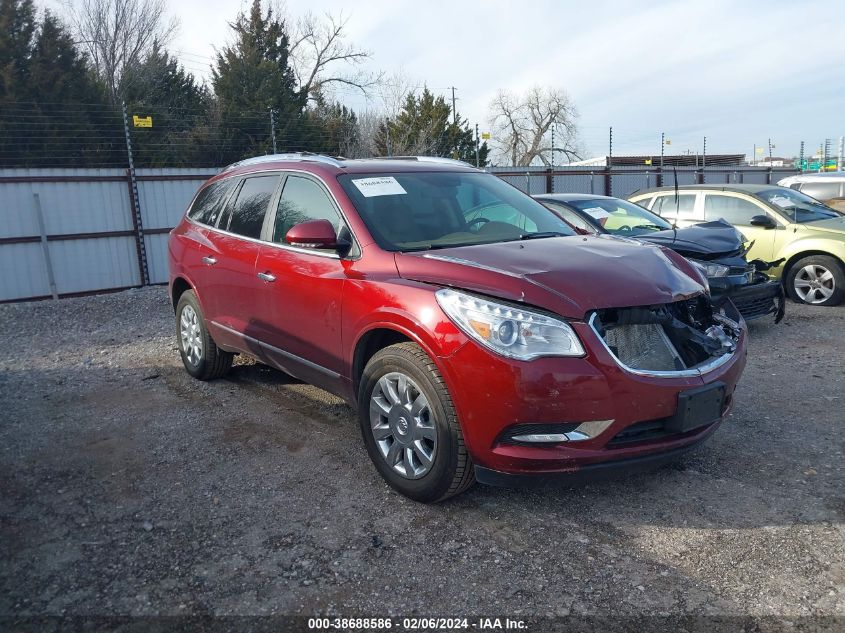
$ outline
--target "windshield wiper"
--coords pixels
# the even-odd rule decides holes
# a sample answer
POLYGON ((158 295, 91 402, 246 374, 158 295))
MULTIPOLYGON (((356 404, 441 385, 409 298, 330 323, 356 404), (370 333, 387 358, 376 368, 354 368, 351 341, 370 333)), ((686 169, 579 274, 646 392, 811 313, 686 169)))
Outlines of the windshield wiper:
POLYGON ((461 247, 488 244, 492 242, 465 242, 461 243, 450 243, 430 244, 419 247, 407 249, 402 249, 401 252, 413 252, 435 250, 461 247))
POLYGON ((553 231, 537 231, 535 232, 527 233, 520 236, 519 240, 524 240, 539 239, 564 236, 569 236, 569 234, 561 232, 553 231))

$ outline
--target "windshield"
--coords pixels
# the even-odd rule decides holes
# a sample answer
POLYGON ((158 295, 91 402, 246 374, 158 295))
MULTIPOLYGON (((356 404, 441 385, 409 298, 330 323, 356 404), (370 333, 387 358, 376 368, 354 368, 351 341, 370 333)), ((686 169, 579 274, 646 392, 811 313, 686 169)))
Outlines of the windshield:
POLYGON ((671 229, 672 225, 660 217, 635 204, 613 198, 606 199, 592 199, 569 201, 565 203, 589 217, 592 222, 599 225, 609 234, 627 236, 636 236, 663 230, 671 229))
POLYGON ((804 194, 792 189, 782 187, 775 189, 765 190, 755 195, 772 205, 791 221, 798 223, 803 223, 839 217, 837 212, 814 199, 804 194))
POLYGON ((381 248, 392 251, 410 251, 549 237, 575 234, 569 226, 541 204, 494 176, 475 172, 410 172, 412 173, 344 174, 337 179, 381 248))

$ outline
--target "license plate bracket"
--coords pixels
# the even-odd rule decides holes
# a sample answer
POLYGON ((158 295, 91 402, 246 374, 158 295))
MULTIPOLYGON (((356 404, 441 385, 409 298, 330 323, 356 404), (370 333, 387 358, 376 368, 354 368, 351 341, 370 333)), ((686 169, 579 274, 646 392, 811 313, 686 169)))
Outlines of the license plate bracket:
POLYGON ((726 392, 726 385, 720 381, 702 387, 682 392, 678 395, 678 406, 675 414, 665 421, 665 430, 676 433, 684 433, 711 424, 721 418, 726 392))

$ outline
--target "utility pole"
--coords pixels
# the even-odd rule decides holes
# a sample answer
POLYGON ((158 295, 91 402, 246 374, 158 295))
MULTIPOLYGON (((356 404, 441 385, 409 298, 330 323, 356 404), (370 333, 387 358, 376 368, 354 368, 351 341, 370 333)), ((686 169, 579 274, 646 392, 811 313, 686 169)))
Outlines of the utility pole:
POLYGON ((753 148, 752 157, 750 163, 753 166, 755 166, 756 160, 756 142, 753 146, 753 148))
POLYGON ((837 169, 841 171, 845 169, 845 164, 843 164, 843 154, 845 154, 845 136, 840 136, 839 140, 838 155, 837 169))
POLYGON ((273 154, 277 153, 276 137, 275 132, 275 124, 274 111, 271 107, 269 110, 270 118, 270 129, 271 133, 273 154))
POLYGON ((706 136, 704 136, 703 139, 703 144, 702 163, 702 168, 703 170, 706 166, 706 136))
POLYGON ((479 126, 476 122, 475 129, 475 144, 476 164, 476 168, 480 168, 480 163, 479 154, 480 150, 479 133, 479 126))
POLYGON ((607 189, 606 196, 613 196, 612 189, 612 142, 613 144, 612 126, 609 126, 609 150, 607 160, 607 189))
POLYGON ((827 167, 827 163, 830 155, 831 155, 830 148, 831 150, 831 139, 826 137, 824 145, 824 157, 822 165, 822 171, 826 171, 827 167))
POLYGON ((773 146, 770 137, 768 140, 768 144, 769 164, 770 169, 772 165, 772 150, 773 146))
POLYGON ((449 88, 451 88, 452 100, 453 120, 453 124, 457 126, 456 99, 455 92, 457 88, 453 86, 449 88))
POLYGON ((122 112, 124 125, 125 139, 128 161, 128 171, 131 199, 134 215, 134 222, 136 229, 136 244, 138 253, 140 276, 142 285, 149 285, 149 277, 145 241, 142 223, 142 219, 136 175, 133 157, 129 128, 127 111, 125 102, 122 102, 122 112))
POLYGON ((805 145, 803 139, 800 143, 799 164, 799 169, 804 172, 803 164, 804 166, 804 149, 805 145))
POLYGON ((661 132, 661 143, 660 162, 660 166, 661 170, 663 169, 664 165, 664 157, 665 137, 665 133, 661 132))

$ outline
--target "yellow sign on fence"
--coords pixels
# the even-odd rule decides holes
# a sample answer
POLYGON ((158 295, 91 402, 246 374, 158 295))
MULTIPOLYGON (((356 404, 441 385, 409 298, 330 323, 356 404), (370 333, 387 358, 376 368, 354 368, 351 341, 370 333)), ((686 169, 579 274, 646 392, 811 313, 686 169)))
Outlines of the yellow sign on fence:
POLYGON ((133 127, 140 127, 149 128, 153 127, 152 118, 151 116, 141 117, 137 115, 133 115, 133 127))
POLYGON ((482 132, 481 135, 482 140, 490 140, 491 138, 491 133, 489 132, 482 132))

